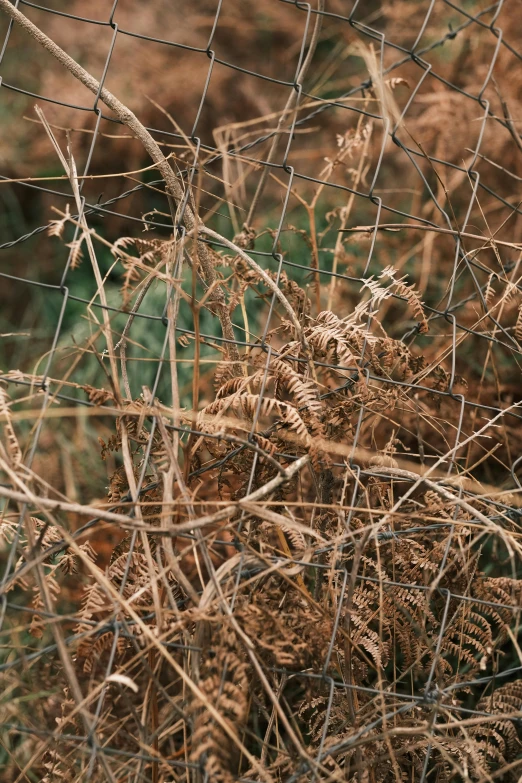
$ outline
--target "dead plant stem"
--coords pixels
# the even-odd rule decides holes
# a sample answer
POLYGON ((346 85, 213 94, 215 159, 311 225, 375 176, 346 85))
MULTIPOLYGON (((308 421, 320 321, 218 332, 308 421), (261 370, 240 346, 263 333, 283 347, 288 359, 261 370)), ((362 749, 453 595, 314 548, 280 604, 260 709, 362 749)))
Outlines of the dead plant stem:
MULTIPOLYGON (((174 228, 178 222, 177 210, 174 205, 182 205, 184 198, 184 190, 167 159, 155 139, 138 119, 135 114, 53 41, 7 0, 0 0, 0 8, 17 23, 57 60, 77 79, 113 111, 120 122, 129 128, 142 145, 156 165, 166 184, 174 228)), ((228 341, 227 348, 231 362, 239 362, 239 356, 234 340, 233 328, 222 287, 217 285, 213 291, 211 303, 221 323, 224 338, 228 341)), ((216 273, 212 259, 207 246, 202 242, 198 242, 198 259, 207 285, 212 286, 216 281, 216 273)), ((187 202, 182 216, 188 230, 194 230, 201 222, 187 202)))

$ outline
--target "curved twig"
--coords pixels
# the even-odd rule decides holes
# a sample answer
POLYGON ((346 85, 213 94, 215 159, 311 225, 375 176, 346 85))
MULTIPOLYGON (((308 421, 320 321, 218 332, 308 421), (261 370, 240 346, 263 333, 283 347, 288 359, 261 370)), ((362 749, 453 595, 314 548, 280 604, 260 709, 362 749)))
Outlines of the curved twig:
MULTIPOLYGON (((17 23, 57 60, 79 81, 101 100, 107 107, 113 111, 120 122, 130 129, 143 146, 156 165, 165 182, 174 227, 177 222, 176 206, 184 202, 184 189, 156 141, 150 133, 131 110, 99 82, 7 0, 0 0, 0 8, 17 23)), ((230 357, 232 362, 239 362, 239 353, 235 344, 232 323, 222 287, 216 284, 217 278, 213 262, 207 246, 203 242, 198 242, 197 255, 206 282, 209 287, 214 286, 209 299, 210 309, 215 311, 220 321, 230 357)), ((192 230, 201 223, 188 202, 183 210, 183 220, 188 230, 192 230)))
POLYGON ((256 273, 263 281, 281 303, 288 314, 296 330, 299 340, 303 343, 305 340, 301 324, 292 306, 284 294, 268 274, 237 244, 204 225, 200 224, 198 227, 198 232, 207 236, 224 245, 242 258, 256 273))

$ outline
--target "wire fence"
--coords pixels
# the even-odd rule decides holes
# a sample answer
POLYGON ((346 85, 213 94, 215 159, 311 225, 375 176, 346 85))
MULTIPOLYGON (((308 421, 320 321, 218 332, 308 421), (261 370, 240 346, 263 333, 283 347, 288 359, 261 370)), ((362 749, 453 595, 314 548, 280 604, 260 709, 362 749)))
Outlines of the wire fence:
POLYGON ((103 2, 66 4, 0 0, 4 33, 0 64, 6 133, 2 145, 3 228, 2 477, 4 555, 2 562, 2 760, 7 780, 276 780, 519 780, 522 694, 520 647, 520 361, 522 338, 521 255, 520 16, 517 2, 383 2, 197 0, 194 4, 103 2), (60 54, 62 49, 85 66, 88 79, 60 54))

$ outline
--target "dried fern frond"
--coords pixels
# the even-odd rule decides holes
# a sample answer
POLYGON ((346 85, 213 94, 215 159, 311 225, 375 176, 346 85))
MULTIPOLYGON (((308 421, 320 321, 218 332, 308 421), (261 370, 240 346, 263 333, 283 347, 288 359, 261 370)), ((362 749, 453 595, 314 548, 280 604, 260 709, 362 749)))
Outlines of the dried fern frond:
POLYGON ((9 399, 5 390, 0 383, 0 415, 2 418, 2 428, 5 434, 5 441, 10 462, 14 470, 18 469, 22 462, 22 449, 20 445, 13 425, 9 399))

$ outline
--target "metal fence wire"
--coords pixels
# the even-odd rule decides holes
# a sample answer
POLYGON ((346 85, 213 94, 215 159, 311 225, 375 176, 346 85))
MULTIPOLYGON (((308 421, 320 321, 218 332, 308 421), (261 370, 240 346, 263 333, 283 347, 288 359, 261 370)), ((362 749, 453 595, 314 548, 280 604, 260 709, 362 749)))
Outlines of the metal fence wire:
POLYGON ((32 2, 0 0, 2 129, 1 226, 1 652, 0 763, 3 781, 335 781, 520 781, 522 682, 520 522, 522 303, 521 272, 522 88, 520 3, 435 0, 247 0, 32 2))

